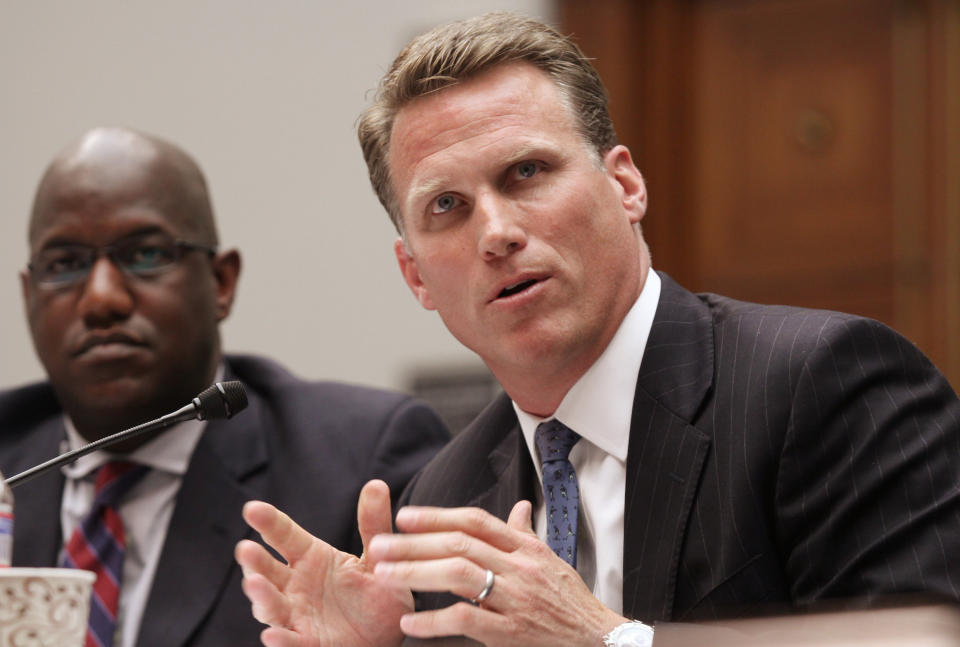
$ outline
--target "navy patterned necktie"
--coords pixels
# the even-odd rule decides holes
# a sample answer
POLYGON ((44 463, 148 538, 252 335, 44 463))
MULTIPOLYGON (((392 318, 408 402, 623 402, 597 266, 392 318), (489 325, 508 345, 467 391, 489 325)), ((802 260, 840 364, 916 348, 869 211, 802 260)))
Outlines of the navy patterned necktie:
POLYGON ((546 537, 548 546, 560 557, 576 569, 577 560, 577 531, 579 500, 579 488, 576 473, 568 458, 570 451, 580 438, 578 434, 553 418, 538 425, 535 435, 535 440, 541 459, 544 501, 546 512, 546 537))

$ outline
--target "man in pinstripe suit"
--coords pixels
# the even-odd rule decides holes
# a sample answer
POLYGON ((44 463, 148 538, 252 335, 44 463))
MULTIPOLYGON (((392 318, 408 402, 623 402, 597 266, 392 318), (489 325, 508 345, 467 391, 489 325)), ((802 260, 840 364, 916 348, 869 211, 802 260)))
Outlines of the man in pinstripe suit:
POLYGON ((694 295, 653 270, 639 225, 646 209, 645 185, 626 148, 616 144, 602 86, 592 67, 569 41, 536 21, 496 14, 438 28, 414 41, 397 59, 358 128, 374 187, 401 234, 394 249, 406 283, 424 307, 437 310, 452 334, 482 357, 506 391, 410 483, 395 521, 403 535, 393 535, 384 485, 369 483, 361 496, 359 519, 366 550, 360 560, 336 553, 265 504, 247 504, 246 517, 292 564, 285 566, 251 543, 237 546, 255 616, 268 624, 264 644, 398 644, 405 638, 466 637, 490 645, 649 645, 650 630, 639 623, 751 613, 763 607, 895 593, 931 593, 960 598, 960 519, 960 402, 944 379, 912 344, 877 322, 835 313, 748 304, 713 295, 694 295), (546 513, 534 430, 541 421, 555 418, 581 435, 570 456, 581 492, 576 571, 546 548, 546 513))

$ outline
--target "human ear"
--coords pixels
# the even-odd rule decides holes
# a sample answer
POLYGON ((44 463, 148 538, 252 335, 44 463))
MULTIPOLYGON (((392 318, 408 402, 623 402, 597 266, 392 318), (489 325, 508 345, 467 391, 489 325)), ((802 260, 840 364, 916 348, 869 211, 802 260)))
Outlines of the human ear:
POLYGON ((19 275, 22 296, 24 305, 29 308, 29 305, 32 293, 32 287, 28 271, 26 270, 20 270, 19 275))
POLYGON ((428 310, 436 310, 435 306, 421 277, 417 266, 416 261, 408 249, 402 238, 398 237, 394 244, 394 249, 400 270, 406 283, 422 307, 428 310))
POLYGON ((212 261, 213 272, 216 283, 216 314, 218 322, 223 320, 230 314, 235 296, 236 288, 242 263, 239 251, 232 249, 217 254, 212 261))
POLYGON ((640 222, 645 214, 647 206, 647 194, 643 177, 633 162, 629 149, 622 145, 617 145, 604 156, 605 168, 621 198, 622 204, 632 225, 640 222))

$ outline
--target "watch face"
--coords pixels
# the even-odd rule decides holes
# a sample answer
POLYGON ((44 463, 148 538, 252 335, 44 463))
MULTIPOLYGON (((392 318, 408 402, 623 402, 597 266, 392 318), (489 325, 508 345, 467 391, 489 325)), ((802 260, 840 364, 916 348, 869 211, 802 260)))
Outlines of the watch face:
POLYGON ((607 647, 651 647, 653 639, 653 631, 651 627, 638 621, 634 621, 619 625, 605 637, 604 642, 607 647))

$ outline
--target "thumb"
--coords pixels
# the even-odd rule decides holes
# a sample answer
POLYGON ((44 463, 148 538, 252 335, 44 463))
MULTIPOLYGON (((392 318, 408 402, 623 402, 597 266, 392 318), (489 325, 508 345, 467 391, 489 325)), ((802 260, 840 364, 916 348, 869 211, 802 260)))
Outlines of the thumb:
POLYGON ((360 559, 364 561, 367 548, 373 537, 379 534, 392 533, 392 515, 389 486, 382 480, 371 480, 366 483, 360 493, 357 512, 358 525, 365 554, 360 559))
POLYGON ((514 505, 508 518, 507 525, 511 528, 525 533, 534 534, 532 523, 532 505, 529 501, 521 500, 514 505))

